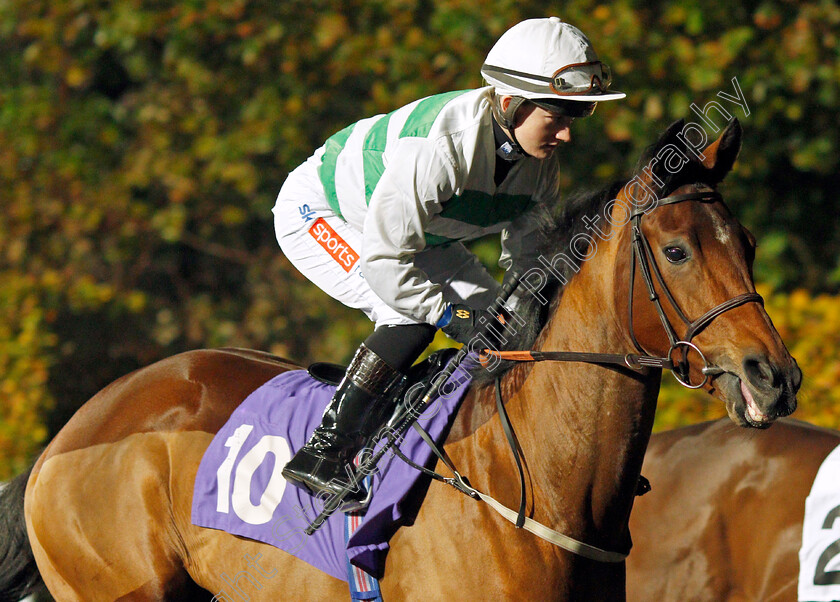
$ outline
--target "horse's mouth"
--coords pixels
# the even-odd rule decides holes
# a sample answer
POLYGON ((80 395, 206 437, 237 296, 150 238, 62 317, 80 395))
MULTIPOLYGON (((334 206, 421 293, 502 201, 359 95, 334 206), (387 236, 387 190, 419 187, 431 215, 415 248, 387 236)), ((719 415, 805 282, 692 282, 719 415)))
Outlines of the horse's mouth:
POLYGON ((740 426, 763 429, 769 428, 777 416, 775 412, 762 408, 754 393, 743 379, 733 372, 724 372, 715 379, 717 388, 725 402, 727 411, 731 419, 740 426))

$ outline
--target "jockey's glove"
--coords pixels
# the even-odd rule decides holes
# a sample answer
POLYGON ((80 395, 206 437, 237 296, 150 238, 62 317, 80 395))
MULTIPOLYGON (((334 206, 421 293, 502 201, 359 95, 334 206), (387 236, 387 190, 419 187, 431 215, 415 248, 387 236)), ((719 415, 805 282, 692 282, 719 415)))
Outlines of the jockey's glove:
POLYGON ((443 315, 436 325, 450 338, 462 344, 467 344, 472 338, 488 329, 503 329, 502 322, 498 322, 499 318, 492 316, 488 311, 476 309, 464 304, 449 304, 443 315))

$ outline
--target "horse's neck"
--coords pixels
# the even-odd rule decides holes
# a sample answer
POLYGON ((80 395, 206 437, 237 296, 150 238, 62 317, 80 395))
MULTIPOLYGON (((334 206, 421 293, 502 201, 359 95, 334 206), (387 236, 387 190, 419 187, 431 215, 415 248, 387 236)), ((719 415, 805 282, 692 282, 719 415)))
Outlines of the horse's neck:
MULTIPOLYGON (((529 449, 529 460, 538 494, 546 500, 537 500, 537 511, 544 502, 550 517, 582 530, 584 537, 611 537, 620 535, 629 515, 643 456, 651 432, 659 378, 629 377, 628 371, 577 363, 543 363, 534 369, 513 401, 523 415, 518 424, 528 424, 529 449), (578 517, 579 525, 573 525, 573 517, 578 517)), ((564 293, 542 345, 543 350, 561 350, 612 353, 629 353, 626 333, 613 301, 615 297, 596 277, 600 271, 593 265, 573 280, 564 293)))
MULTIPOLYGON (((530 368, 519 366, 504 378, 502 389, 506 405, 526 458, 532 489, 535 519, 594 544, 614 548, 622 547, 626 539, 626 526, 644 451, 650 435, 658 386, 656 375, 645 378, 628 376, 628 372, 578 363, 544 362, 530 368)), ((605 257, 586 265, 566 288, 551 321, 537 343, 542 350, 556 350, 618 353, 631 351, 609 287, 612 277, 603 278, 611 262, 605 257)), ((518 494, 513 462, 497 416, 475 427, 465 459, 469 464, 469 477, 512 504, 518 494)), ((475 405, 488 406, 492 391, 485 390, 475 405)))

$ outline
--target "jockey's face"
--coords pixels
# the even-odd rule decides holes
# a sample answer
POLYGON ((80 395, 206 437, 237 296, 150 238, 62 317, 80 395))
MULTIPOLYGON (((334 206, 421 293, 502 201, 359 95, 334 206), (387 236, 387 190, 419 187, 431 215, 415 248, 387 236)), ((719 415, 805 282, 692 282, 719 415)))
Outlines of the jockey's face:
MULTIPOLYGON (((526 101, 516 113, 516 123, 514 133, 519 144, 526 153, 538 159, 548 158, 560 144, 571 140, 570 128, 573 118, 551 112, 526 101)), ((509 101, 509 97, 502 98, 503 107, 509 101)))

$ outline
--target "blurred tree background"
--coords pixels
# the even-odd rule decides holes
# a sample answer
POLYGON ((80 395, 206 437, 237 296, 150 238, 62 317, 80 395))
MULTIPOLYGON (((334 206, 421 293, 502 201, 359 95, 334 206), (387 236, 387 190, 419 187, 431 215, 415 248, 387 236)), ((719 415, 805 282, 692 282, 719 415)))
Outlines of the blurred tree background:
MULTIPOLYGON (((600 106, 595 118, 575 123, 575 141, 564 149, 566 190, 599 186, 630 173, 642 150, 675 118, 695 119, 689 107, 717 100, 741 120, 745 133, 743 153, 722 189, 733 210, 759 238, 756 277, 768 299, 767 308, 806 373, 799 417, 840 428, 840 363, 836 362, 840 331, 840 222, 835 217, 839 175, 840 9, 835 1, 760 0, 735 3, 568 0, 562 3, 501 0, 492 4, 465 0, 185 0, 175 3, 146 0, 0 0, 0 469, 0 480, 23 469, 40 447, 89 396, 120 375, 161 358, 196 347, 241 346, 265 350, 301 361, 346 359, 370 328, 366 320, 311 286, 290 265, 276 246, 270 209, 287 174, 330 135, 357 118, 390 110, 425 95, 482 85, 478 71, 487 51, 506 28, 523 19, 556 14, 587 32, 628 99, 600 106), (719 91, 735 95, 732 78, 737 78, 751 113, 717 97, 719 91)), ((724 414, 718 402, 686 396, 666 384, 661 400, 659 428, 724 414)), ((493 256, 492 242, 478 251, 493 256)))

